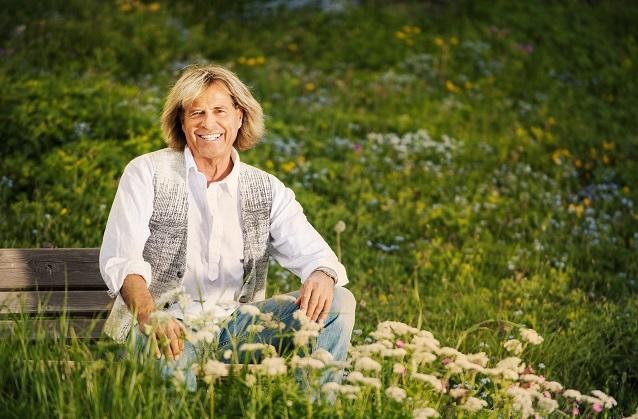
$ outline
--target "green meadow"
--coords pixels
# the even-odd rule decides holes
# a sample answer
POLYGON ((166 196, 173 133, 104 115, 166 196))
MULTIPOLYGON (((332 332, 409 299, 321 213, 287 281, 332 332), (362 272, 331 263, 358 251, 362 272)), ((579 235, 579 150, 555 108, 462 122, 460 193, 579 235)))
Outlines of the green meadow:
MULTIPOLYGON (((538 390, 532 410, 542 416, 627 417, 638 410, 638 25, 638 3, 618 1, 236 1, 5 1, 0 16, 0 248, 99 247, 120 174, 133 157, 164 147, 159 121, 164 98, 182 68, 191 63, 219 63, 235 71, 265 108, 267 132, 258 146, 240 155, 242 160, 272 173, 293 190, 311 222, 340 255, 358 303, 349 380, 331 392, 316 385, 317 370, 308 371, 310 385, 297 385, 291 355, 286 373, 250 372, 247 365, 222 379, 209 368, 193 393, 185 390, 179 376, 164 380, 150 358, 118 355, 122 348, 105 338, 90 342, 46 337, 46 330, 29 331, 25 317, 16 317, 16 332, 0 341, 0 417, 371 417, 427 417, 429 407, 443 417, 525 417, 511 388, 538 390), (462 366, 458 354, 485 354, 484 369, 518 353, 502 343, 516 338, 524 347, 516 379, 462 366), (432 348, 436 361, 414 361, 429 330, 446 350, 432 348), (616 399, 616 407, 565 395, 568 388, 589 396, 597 389, 616 399), (534 329, 544 340, 538 346, 520 335, 520 328, 534 329), (467 406, 470 397, 484 401, 476 412, 467 406), (417 329, 381 325, 385 321, 403 322, 417 329), (546 388, 544 380, 560 382, 561 389, 546 388), (369 349, 376 341, 391 352, 369 349), (435 376, 441 388, 419 375, 435 376), (379 380, 367 382, 353 372, 379 380), (366 366, 361 356, 379 363, 366 366)), ((271 264, 268 295, 289 292, 300 286, 297 277, 271 264)))

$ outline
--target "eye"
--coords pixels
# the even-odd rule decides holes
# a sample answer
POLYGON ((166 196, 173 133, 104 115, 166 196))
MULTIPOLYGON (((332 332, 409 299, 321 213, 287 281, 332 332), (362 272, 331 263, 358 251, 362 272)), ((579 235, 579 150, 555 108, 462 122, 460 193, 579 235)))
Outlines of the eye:
POLYGON ((203 111, 199 110, 195 111, 192 111, 190 114, 191 117, 195 117, 200 115, 203 114, 203 111))

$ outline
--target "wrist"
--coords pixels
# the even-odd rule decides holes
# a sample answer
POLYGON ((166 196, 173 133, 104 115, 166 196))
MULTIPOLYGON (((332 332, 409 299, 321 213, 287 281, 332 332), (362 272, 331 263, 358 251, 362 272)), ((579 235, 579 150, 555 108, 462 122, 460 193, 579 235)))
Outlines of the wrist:
POLYGON ((336 284, 338 280, 336 273, 332 269, 324 267, 320 267, 315 269, 315 272, 320 272, 322 273, 333 281, 333 285, 337 285, 336 284))

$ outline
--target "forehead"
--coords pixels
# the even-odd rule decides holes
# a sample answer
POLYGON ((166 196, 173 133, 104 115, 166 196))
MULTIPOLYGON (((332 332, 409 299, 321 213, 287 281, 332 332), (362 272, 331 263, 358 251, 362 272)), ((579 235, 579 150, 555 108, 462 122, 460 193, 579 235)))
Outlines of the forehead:
POLYGON ((227 87, 221 82, 216 81, 204 87, 200 94, 191 101, 185 101, 185 108, 202 107, 217 107, 221 106, 232 107, 234 102, 227 87))

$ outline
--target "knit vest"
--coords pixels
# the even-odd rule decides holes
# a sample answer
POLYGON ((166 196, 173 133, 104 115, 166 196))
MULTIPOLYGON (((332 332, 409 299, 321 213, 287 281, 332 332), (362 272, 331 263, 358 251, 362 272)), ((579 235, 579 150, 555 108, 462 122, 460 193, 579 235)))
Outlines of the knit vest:
MULTIPOLYGON (((149 154, 155 170, 153 181, 154 191, 153 212, 149 222, 150 235, 143 250, 143 258, 151 265, 152 279, 149 290, 155 302, 166 302, 164 296, 181 286, 186 266, 186 255, 188 220, 188 204, 184 153, 167 148, 149 154)), ((265 300, 265 293, 269 256, 268 249, 270 234, 270 215, 272 204, 272 190, 268 174, 254 167, 240 163, 239 179, 240 209, 243 225, 243 266, 244 270, 243 285, 235 294, 235 300, 241 303, 265 300)), ((121 296, 117 295, 113 307, 104 327, 104 332, 119 343, 124 342, 134 322, 134 318, 121 296)), ((157 309, 163 309, 175 301, 168 299, 167 304, 157 309)))

